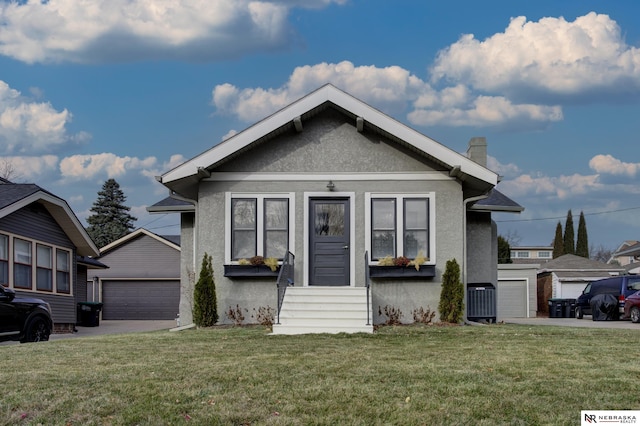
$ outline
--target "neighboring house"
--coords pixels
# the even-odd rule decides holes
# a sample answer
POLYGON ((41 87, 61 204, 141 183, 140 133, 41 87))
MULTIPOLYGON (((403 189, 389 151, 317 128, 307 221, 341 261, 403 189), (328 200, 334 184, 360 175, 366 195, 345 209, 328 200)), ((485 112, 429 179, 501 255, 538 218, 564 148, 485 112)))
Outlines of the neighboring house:
POLYGON ((168 172, 157 179, 170 190, 172 200, 165 200, 147 209, 153 213, 179 212, 181 216, 182 242, 180 314, 184 325, 191 321, 194 284, 205 252, 212 257, 220 323, 232 322, 225 314, 231 307, 245 312, 245 322, 256 322, 255 313, 261 310, 277 311, 279 303, 275 282, 279 272, 243 265, 253 256, 273 257, 285 262, 284 271, 293 269, 292 284, 285 292, 275 333, 338 332, 372 331, 372 324, 385 322, 386 313, 402 311, 402 322, 413 322, 412 312, 419 309, 437 311, 446 261, 457 259, 463 283, 497 283, 497 228, 491 217, 491 211, 521 212, 523 208, 495 190, 499 175, 486 168, 486 139, 472 138, 466 157, 419 133, 331 85, 326 85, 168 172), (396 270, 378 265, 383 258, 404 256, 413 259, 422 255, 427 259, 417 271, 414 266, 396 270), (371 299, 367 299, 367 274, 371 274, 371 299), (344 313, 346 305, 354 308, 344 313))
POLYGON ((548 300, 552 298, 567 299, 575 299, 580 295, 588 282, 626 273, 623 267, 611 265, 601 262, 570 254, 565 254, 542 265, 538 272, 537 281, 537 289, 538 315, 548 314, 548 300))
POLYGON ((86 301, 86 279, 88 269, 101 268, 106 266, 88 257, 98 255, 98 250, 67 203, 62 199, 34 184, 17 184, 0 178, 0 280, 3 285, 14 289, 22 296, 36 297, 44 300, 51 305, 55 332, 69 332, 74 329, 77 319, 77 303, 86 301))
POLYGON ((511 257, 512 263, 523 264, 543 264, 553 259, 553 247, 549 246, 511 246, 511 257))
POLYGON ((640 242, 633 240, 623 242, 616 250, 608 262, 609 264, 617 263, 622 266, 626 266, 631 264, 636 263, 640 260, 640 242))
POLYGON ((138 229, 100 249, 99 261, 110 266, 105 270, 95 271, 88 276, 91 300, 102 302, 102 320, 161 320, 177 318, 180 293, 180 239, 176 236, 161 236, 144 229, 138 229))

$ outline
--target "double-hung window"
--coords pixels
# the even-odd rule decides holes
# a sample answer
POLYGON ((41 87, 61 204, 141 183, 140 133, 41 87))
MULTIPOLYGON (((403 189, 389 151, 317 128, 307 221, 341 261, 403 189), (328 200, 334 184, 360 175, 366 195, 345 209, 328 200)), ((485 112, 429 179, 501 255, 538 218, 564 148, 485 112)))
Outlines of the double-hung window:
POLYGON ((14 238, 14 288, 32 289, 32 244, 30 241, 14 238))
POLYGON ((39 244, 36 244, 36 289, 39 291, 53 291, 53 262, 52 255, 53 251, 52 247, 39 244))
POLYGON ((273 257, 281 260, 290 246, 292 211, 293 195, 288 194, 228 194, 228 205, 230 209, 229 220, 227 226, 231 248, 227 255, 229 261, 237 261, 241 259, 249 259, 254 256, 273 257))
POLYGON ((9 236, 0 233, 0 284, 6 286, 4 287, 9 287, 9 236))
POLYGON ((56 251, 56 286, 57 292, 62 293, 70 293, 71 284, 71 269, 70 252, 66 250, 58 249, 56 251))
POLYGON ((372 262, 387 257, 398 257, 402 256, 412 259, 420 254, 428 258, 433 258, 435 242, 433 228, 435 221, 432 213, 434 196, 432 193, 424 194, 374 194, 368 193, 366 197, 368 209, 366 219, 368 243, 372 262))

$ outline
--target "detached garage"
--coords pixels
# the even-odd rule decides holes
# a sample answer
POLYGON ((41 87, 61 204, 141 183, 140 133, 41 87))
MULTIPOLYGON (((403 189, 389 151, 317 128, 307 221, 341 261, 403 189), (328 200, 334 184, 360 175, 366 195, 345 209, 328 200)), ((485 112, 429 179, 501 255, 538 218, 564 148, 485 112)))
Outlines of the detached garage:
POLYGON ((180 255, 179 236, 160 236, 143 229, 138 229, 130 234, 100 249, 100 261, 110 268, 96 272, 92 276, 95 300, 103 303, 102 320, 162 320, 175 319, 179 311, 180 285, 180 255))
POLYGON ((536 317, 537 302, 536 283, 537 264, 498 264, 497 304, 497 312, 498 320, 509 318, 521 318, 536 317))

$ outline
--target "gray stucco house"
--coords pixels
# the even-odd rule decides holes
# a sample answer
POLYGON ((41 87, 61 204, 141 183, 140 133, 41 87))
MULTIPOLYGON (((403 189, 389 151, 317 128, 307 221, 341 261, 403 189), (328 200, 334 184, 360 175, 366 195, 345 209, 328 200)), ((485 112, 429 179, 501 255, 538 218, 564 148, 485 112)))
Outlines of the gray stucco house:
POLYGON ((385 322, 385 308, 402 312, 401 321, 410 323, 415 309, 437 310, 446 261, 456 258, 465 283, 497 283, 497 233, 491 211, 519 211, 523 208, 495 190, 499 175, 486 168, 486 139, 472 138, 466 157, 408 127, 333 86, 328 84, 157 178, 170 190, 170 197, 147 209, 153 213, 175 212, 181 214, 181 288, 180 315, 184 325, 192 321, 193 288, 205 252, 212 256, 221 323, 231 321, 224 313, 230 308, 241 308, 250 323, 252 314, 264 308, 275 312, 274 333, 289 334, 319 332, 371 332, 374 324, 385 322), (280 271, 247 265, 255 256, 279 259, 280 271), (401 268, 380 265, 389 260, 405 257, 420 264, 401 268), (280 301, 275 283, 281 270, 290 284, 280 301))
POLYGON ((87 290, 86 286, 88 270, 107 267, 91 258, 98 255, 98 250, 67 203, 62 199, 34 184, 18 184, 0 178, 0 284, 14 289, 19 295, 43 299, 51 305, 54 330, 58 332, 71 332, 76 327, 77 303, 86 301, 87 290))

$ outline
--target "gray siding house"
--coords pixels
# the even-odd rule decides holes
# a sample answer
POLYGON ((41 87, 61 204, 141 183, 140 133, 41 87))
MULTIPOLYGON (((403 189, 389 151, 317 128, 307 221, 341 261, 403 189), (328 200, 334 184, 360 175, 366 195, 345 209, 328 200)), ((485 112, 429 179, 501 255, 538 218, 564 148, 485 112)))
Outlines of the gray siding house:
POLYGON ((108 265, 110 269, 90 271, 88 276, 91 299, 103 303, 101 314, 103 320, 164 320, 177 318, 180 293, 180 245, 179 238, 172 236, 161 236, 142 228, 140 228, 100 249, 99 261, 108 265))
POLYGON ((460 266, 464 283, 497 283, 497 230, 491 218, 492 210, 521 212, 522 208, 495 190, 499 175, 486 168, 486 143, 484 138, 472 138, 466 157, 406 126, 331 85, 326 85, 157 178, 170 190, 170 198, 147 209, 153 213, 177 212, 181 214, 182 244, 180 317, 185 325, 192 321, 193 288, 205 252, 212 257, 221 324, 232 322, 224 313, 231 308, 248 312, 246 322, 256 322, 255 312, 274 311, 276 334, 327 332, 372 332, 373 325, 385 322, 385 311, 402 312, 401 321, 411 323, 414 309, 437 310, 446 261, 455 259, 460 266), (251 265, 261 258, 277 259, 279 270, 251 265), (392 261, 418 263, 403 267, 383 266, 392 261), (275 289, 278 279, 288 285, 275 289))
POLYGON ((14 288, 19 295, 43 299, 51 305, 53 314, 54 330, 60 332, 71 332, 76 325, 77 302, 86 301, 86 276, 89 269, 105 267, 89 258, 98 254, 98 250, 73 212, 65 201, 34 184, 16 184, 0 178, 0 283, 6 287, 14 288))

